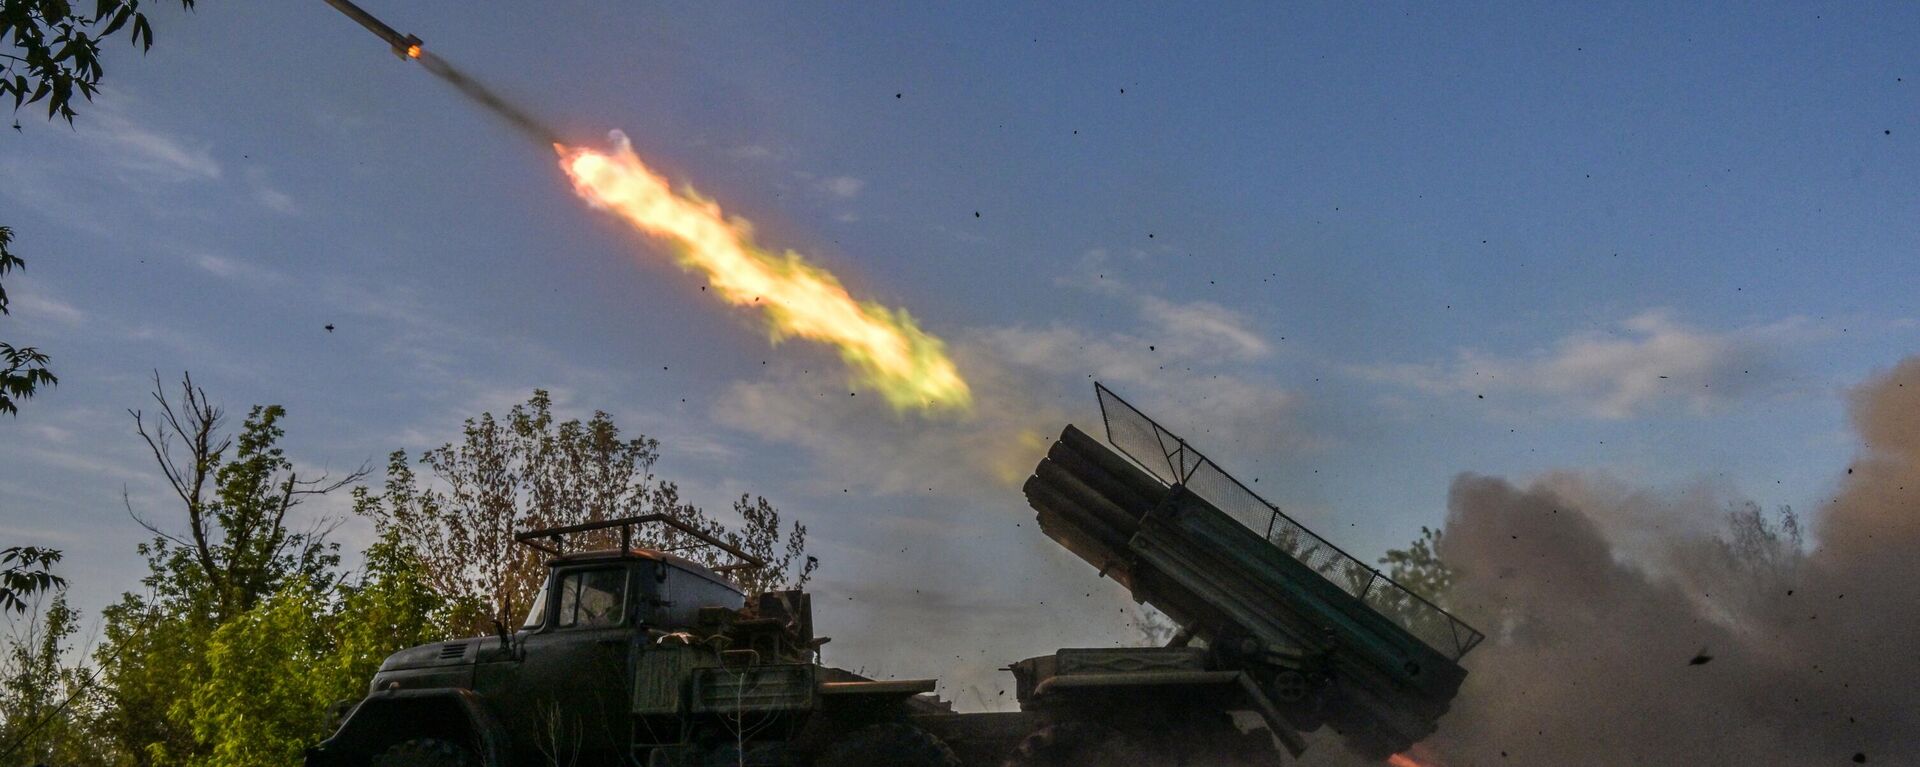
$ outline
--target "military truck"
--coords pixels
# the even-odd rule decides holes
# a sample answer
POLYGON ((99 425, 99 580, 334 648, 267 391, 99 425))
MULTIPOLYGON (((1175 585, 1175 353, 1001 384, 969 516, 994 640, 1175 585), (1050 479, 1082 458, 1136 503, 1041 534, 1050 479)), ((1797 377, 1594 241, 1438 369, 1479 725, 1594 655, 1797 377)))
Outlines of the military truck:
POLYGON ((873 680, 822 664, 807 593, 781 590, 748 598, 729 576, 765 563, 672 517, 653 515, 520 533, 516 539, 549 555, 549 575, 521 629, 500 636, 454 640, 399 651, 383 662, 364 699, 347 706, 335 734, 307 751, 307 767, 529 767, 540 765, 879 767, 1080 767, 1084 765, 1271 767, 1306 748, 1301 733, 1331 723, 1361 754, 1382 759, 1430 732, 1465 673, 1455 662, 1479 637, 1475 631, 1327 546, 1253 494, 1223 491, 1218 468, 1098 385, 1113 451, 1069 425, 1024 488, 1045 533, 1181 626, 1166 647, 1067 649, 1010 664, 1019 711, 959 714, 935 696, 932 679, 873 680), (708 568, 676 553, 635 547, 636 532, 651 524, 680 551, 699 547, 726 565, 708 568), (1270 514, 1261 534, 1217 504, 1256 504, 1270 514), (1442 626, 1456 642, 1449 651, 1433 644, 1442 626))
POLYGON ((795 591, 769 592, 749 601, 728 573, 763 566, 764 562, 670 516, 652 515, 520 533, 515 539, 550 554, 549 575, 520 630, 501 636, 455 640, 402 650, 386 659, 372 681, 367 697, 352 706, 332 736, 306 752, 308 767, 571 765, 641 765, 667 767, 718 765, 809 764, 836 767, 895 764, 905 767, 951 767, 954 757, 941 741, 909 723, 910 699, 933 690, 932 680, 875 681, 819 665, 808 594, 795 591), (729 555, 733 563, 712 569, 674 553, 635 547, 630 543, 647 525, 663 528, 662 534, 729 555), (566 539, 618 530, 620 543, 612 547, 567 552, 566 539))

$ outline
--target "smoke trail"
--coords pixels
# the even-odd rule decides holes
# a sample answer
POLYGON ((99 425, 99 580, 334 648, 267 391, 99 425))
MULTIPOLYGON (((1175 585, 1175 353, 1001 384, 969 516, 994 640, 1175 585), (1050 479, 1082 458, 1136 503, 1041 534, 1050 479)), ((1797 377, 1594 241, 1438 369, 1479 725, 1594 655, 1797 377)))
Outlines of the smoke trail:
POLYGON ((447 60, 429 51, 422 51, 417 58, 427 70, 449 84, 477 105, 503 120, 518 131, 537 142, 543 149, 561 143, 558 133, 524 109, 467 74, 447 60))
POLYGON ((1637 764, 1758 765, 1896 762, 1920 751, 1920 655, 1910 647, 1920 632, 1920 356, 1856 388, 1851 398, 1852 421, 1863 443, 1856 461, 1837 476, 1837 494, 1815 513, 1811 548, 1796 544, 1794 530, 1761 514, 1722 495, 1656 493, 1570 475, 1551 476, 1524 487, 1496 478, 1463 474, 1454 482, 1440 555, 1461 572, 1449 600, 1494 635, 1467 663, 1472 676, 1430 745, 1450 764, 1606 765, 1637 764), (1678 533, 1652 550, 1622 543, 1612 517, 1655 518, 1675 513, 1728 520, 1725 532, 1678 533))

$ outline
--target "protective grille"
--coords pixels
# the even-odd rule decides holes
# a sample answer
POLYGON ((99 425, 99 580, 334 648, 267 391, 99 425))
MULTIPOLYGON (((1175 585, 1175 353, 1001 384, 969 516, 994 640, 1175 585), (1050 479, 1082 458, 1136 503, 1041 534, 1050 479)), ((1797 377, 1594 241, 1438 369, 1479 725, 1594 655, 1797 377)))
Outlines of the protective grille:
POLYGON ((1305 528, 1256 494, 1182 440, 1100 384, 1095 383, 1110 444, 1167 485, 1181 484, 1256 533, 1437 651, 1457 661, 1485 637, 1476 630, 1305 528))

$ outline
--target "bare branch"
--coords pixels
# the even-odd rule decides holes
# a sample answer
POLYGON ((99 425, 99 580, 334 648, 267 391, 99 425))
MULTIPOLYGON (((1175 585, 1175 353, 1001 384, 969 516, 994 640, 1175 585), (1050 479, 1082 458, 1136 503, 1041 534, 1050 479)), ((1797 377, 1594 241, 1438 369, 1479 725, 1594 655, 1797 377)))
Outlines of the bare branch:
POLYGON ((123 484, 123 503, 129 516, 144 529, 156 536, 171 542, 184 548, 190 548, 191 544, 165 531, 138 515, 131 506, 130 495, 123 484))

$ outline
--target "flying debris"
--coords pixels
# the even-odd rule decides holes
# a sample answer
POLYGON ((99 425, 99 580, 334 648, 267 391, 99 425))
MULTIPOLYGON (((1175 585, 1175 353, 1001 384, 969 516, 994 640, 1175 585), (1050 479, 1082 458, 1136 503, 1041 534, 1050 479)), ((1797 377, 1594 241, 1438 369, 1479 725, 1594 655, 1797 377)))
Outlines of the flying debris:
POLYGON ((396 56, 404 60, 419 59, 423 53, 422 42, 418 37, 411 35, 403 35, 347 0, 326 0, 327 3, 364 27, 389 44, 396 56))

